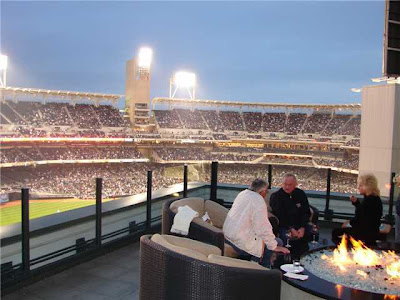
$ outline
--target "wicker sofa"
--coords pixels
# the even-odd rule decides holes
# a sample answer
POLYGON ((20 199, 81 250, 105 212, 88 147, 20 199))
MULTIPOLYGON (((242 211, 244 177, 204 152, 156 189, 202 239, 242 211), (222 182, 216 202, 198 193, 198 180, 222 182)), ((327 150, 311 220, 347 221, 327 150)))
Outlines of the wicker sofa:
MULTIPOLYGON (((215 202, 210 200, 205 200, 202 198, 191 197, 193 198, 186 198, 178 200, 171 200, 167 201, 163 204, 162 215, 162 234, 172 234, 170 230, 172 226, 174 218, 177 212, 178 207, 187 205, 199 213, 199 217, 194 218, 189 228, 189 233, 187 237, 196 240, 204 242, 216 246, 221 249, 223 256, 236 257, 238 256, 231 246, 225 243, 224 234, 222 230, 223 225, 229 210, 215 202), (208 213, 212 223, 212 225, 202 220, 202 217, 206 212, 208 213)), ((278 221, 276 217, 270 214, 269 219, 274 229, 274 233, 277 234, 278 226, 278 221)))
POLYGON ((280 299, 281 291, 281 274, 279 270, 268 270, 255 263, 222 256, 219 248, 214 246, 190 239, 168 235, 143 235, 140 240, 140 300, 176 299, 185 299, 280 299))

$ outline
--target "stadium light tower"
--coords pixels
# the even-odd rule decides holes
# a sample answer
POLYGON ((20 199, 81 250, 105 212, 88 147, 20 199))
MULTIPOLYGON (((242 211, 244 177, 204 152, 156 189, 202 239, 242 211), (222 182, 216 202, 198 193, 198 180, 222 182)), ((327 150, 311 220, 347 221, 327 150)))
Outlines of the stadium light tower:
POLYGON ((0 81, 0 86, 2 87, 6 87, 6 75, 8 63, 8 57, 5 55, 0 54, 0 70, 1 74, 0 81))
POLYGON ((195 95, 196 77, 194 73, 187 72, 183 71, 180 71, 175 73, 173 77, 170 80, 170 99, 174 99, 175 96, 178 89, 186 89, 188 92, 191 100, 195 99, 195 95))
POLYGON ((125 99, 125 108, 129 115, 131 125, 137 129, 145 130, 149 129, 150 113, 149 115, 150 99, 150 74, 153 52, 151 48, 147 47, 143 47, 139 49, 136 57, 126 62, 126 76, 125 99))

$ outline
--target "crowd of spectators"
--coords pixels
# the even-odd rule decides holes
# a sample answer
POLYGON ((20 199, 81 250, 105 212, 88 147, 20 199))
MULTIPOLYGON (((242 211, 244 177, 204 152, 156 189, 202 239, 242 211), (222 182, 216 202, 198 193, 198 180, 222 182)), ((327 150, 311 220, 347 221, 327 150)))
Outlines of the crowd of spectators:
POLYGON ((320 133, 328 123, 331 118, 331 114, 325 113, 315 113, 311 115, 310 115, 303 129, 303 132, 312 134, 316 133, 320 133))
MULTIPOLYGON (((333 134, 360 136, 360 115, 342 114, 333 114, 322 112, 316 112, 310 115, 304 113, 264 112, 245 112, 221 110, 206 110, 174 109, 170 110, 154 110, 155 122, 162 129, 177 129, 185 131, 201 130, 210 132, 207 139, 214 139, 218 140, 229 139, 227 135, 242 134, 252 134, 246 138, 261 139, 264 134, 280 133, 276 138, 282 138, 282 134, 286 134, 288 138, 294 138, 299 134, 318 134, 330 138, 333 134)), ((0 123, 6 125, 20 125, 18 130, 0 135, 19 137, 24 136, 40 137, 44 136, 71 137, 129 137, 128 133, 120 131, 111 136, 106 132, 111 128, 129 128, 129 124, 120 114, 119 110, 109 105, 78 104, 72 105, 68 103, 51 103, 29 102, 23 101, 16 103, 9 101, 1 102, 0 123), (79 131, 80 127, 88 131, 79 131)), ((179 134, 175 134, 176 138, 181 138, 179 134)))
POLYGON ((245 131, 244 123, 240 113, 235 111, 220 111, 219 114, 219 118, 224 126, 224 129, 230 131, 245 131))
POLYGON ((179 116, 184 128, 193 129, 207 129, 207 126, 204 120, 201 115, 196 111, 193 112, 189 110, 185 109, 178 109, 176 110, 175 110, 179 116))
POLYGON ((1 113, 5 116, 0 118, 1 124, 10 124, 6 119, 10 120, 12 124, 36 126, 72 126, 76 125, 81 128, 97 129, 103 127, 128 127, 128 125, 121 116, 117 108, 107 105, 101 105, 97 106, 88 104, 82 104, 70 105, 66 103, 49 103, 43 104, 39 102, 33 102, 23 101, 16 103, 9 101, 1 102, 1 113))
MULTIPOLYGON (((292 173, 296 174, 300 188, 305 190, 326 191, 327 179, 327 172, 324 170, 308 167, 281 166, 275 165, 272 168, 272 187, 279 187, 282 183, 282 178, 285 173, 292 173)), ((218 182, 221 183, 237 184, 250 185, 251 181, 256 177, 265 178, 267 177, 267 169, 266 165, 244 165, 237 164, 233 165, 229 164, 220 164, 218 168, 218 182)), ((357 193, 357 175, 337 172, 332 172, 331 187, 331 192, 346 193, 357 193)), ((209 181, 209 176, 205 176, 205 181, 209 181)))
POLYGON ((99 177, 103 179, 103 197, 105 198, 142 193, 146 191, 147 174, 146 170, 153 170, 153 189, 156 190, 182 181, 175 178, 167 178, 163 176, 165 167, 161 165, 142 163, 120 163, 116 164, 76 165, 63 165, 62 168, 54 166, 47 166, 27 167, 22 170, 18 169, 11 170, 9 169, 2 170, 2 175, 4 179, 2 183, 1 192, 5 192, 13 190, 19 190, 22 185, 29 188, 34 193, 39 193, 59 195, 68 195, 83 199, 88 198, 94 198, 95 194, 95 178, 99 177))
MULTIPOLYGON (((23 186, 30 188, 33 193, 38 193, 58 195, 68 195, 83 199, 88 198, 93 198, 95 194, 95 177, 103 178, 103 197, 107 198, 142 193, 146 191, 147 170, 153 170, 153 191, 182 181, 182 168, 166 164, 144 163, 118 163, 114 164, 94 164, 76 165, 50 166, 46 165, 33 167, 7 168, 2 170, 2 180, 1 193, 18 190, 23 186)), ((272 169, 272 187, 280 187, 283 175, 288 172, 296 174, 300 188, 307 190, 326 191, 327 177, 326 170, 309 167, 279 166, 275 164, 272 169)), ((249 165, 237 163, 235 164, 220 164, 218 170, 218 183, 225 183, 247 185, 256 177, 267 178, 267 165, 249 165)), ((357 175, 338 172, 333 171, 331 179, 331 191, 342 193, 356 193, 357 181, 357 175)), ((189 180, 210 182, 210 165, 189 165, 190 172, 189 180)))
POLYGON ((221 133, 227 131, 245 131, 249 133, 272 132, 280 132, 292 135, 296 135, 302 133, 307 134, 320 134, 328 136, 335 134, 359 136, 360 130, 360 116, 347 115, 341 114, 319 113, 317 112, 308 116, 306 113, 275 113, 271 112, 262 114, 261 112, 215 111, 213 110, 197 110, 193 111, 182 109, 177 109, 173 110, 161 110, 155 111, 155 117, 157 122, 161 128, 186 129, 209 129, 214 133, 221 133))
POLYGON ((36 127, 28 126, 19 126, 15 128, 16 135, 23 137, 27 136, 30 137, 46 137, 47 135, 47 131, 38 129, 34 128, 36 127))
POLYGON ((342 135, 352 135, 359 138, 360 134, 361 116, 356 116, 352 118, 344 125, 346 126, 341 127, 338 133, 342 135))
POLYGON ((267 155, 266 157, 265 155, 263 161, 267 163, 280 164, 292 164, 296 165, 313 166, 313 164, 312 157, 289 156, 284 155, 267 155))
POLYGON ((174 110, 155 110, 154 112, 158 125, 162 128, 183 128, 183 126, 180 120, 178 113, 174 110))
POLYGON ((208 125, 208 129, 209 127, 212 132, 224 132, 225 128, 225 125, 219 117, 218 113, 214 110, 199 110, 200 114, 201 114, 208 125))
POLYGON ((20 152, 18 148, 12 147, 10 148, 5 148, 1 149, 0 154, 0 163, 12 163, 17 162, 26 161, 26 156, 24 156, 24 154, 20 152))
POLYGON ((300 133, 307 119, 307 115, 306 114, 296 113, 291 113, 288 117, 287 123, 286 126, 286 133, 294 135, 300 133))
POLYGON ((333 116, 333 117, 329 122, 322 132, 322 135, 327 136, 331 136, 339 131, 346 123, 351 117, 351 115, 341 115, 337 114, 333 116))
POLYGON ((25 120, 27 124, 35 126, 40 125, 41 121, 37 102, 17 102, 19 103, 11 102, 7 102, 9 103, 3 105, 8 105, 21 116, 25 120))
POLYGON ((210 153, 201 148, 167 148, 163 147, 165 148, 158 148, 154 149, 154 151, 157 155, 160 158, 165 161, 174 161, 179 160, 183 161, 202 160, 210 160, 210 153))
POLYGON ((75 104, 77 105, 68 107, 68 110, 73 119, 75 124, 80 128, 98 129, 102 126, 101 125, 97 116, 94 111, 93 106, 94 105, 84 104, 75 104))
MULTIPOLYGON (((209 161, 213 160, 218 161, 253 161, 258 159, 263 155, 262 163, 283 164, 288 164, 310 166, 321 166, 334 167, 352 170, 358 170, 358 165, 359 157, 357 153, 343 152, 332 152, 310 153, 310 150, 284 149, 276 149, 252 147, 216 147, 210 148, 188 147, 158 147, 153 149, 154 159, 158 158, 164 161, 209 161)), ((121 159, 140 159, 145 157, 136 147, 131 145, 87 144, 59 144, 55 145, 40 145, 34 144, 30 146, 24 146, 7 148, 5 147, 1 148, 1 163, 20 162, 50 160, 82 160, 121 159)))
POLYGON ((345 143, 345 146, 358 147, 360 147, 360 139, 353 139, 349 140, 349 141, 345 143))
POLYGON ((1 123, 4 124, 9 124, 26 125, 26 122, 13 110, 9 104, 11 102, 7 101, 5 102, 0 102, 0 110, 1 114, 6 118, 1 118, 1 121, 6 123, 1 123), (6 120, 7 118, 9 121, 9 122, 6 120))
POLYGON ((348 155, 347 157, 343 158, 334 159, 324 158, 314 158, 315 163, 320 166, 333 167, 345 169, 356 170, 358 170, 359 164, 359 156, 358 154, 354 154, 352 155, 348 155))
POLYGON ((256 132, 261 132, 262 130, 262 113, 258 112, 245 112, 242 114, 246 127, 246 128, 249 133, 256 132))
POLYGON ((43 123, 46 125, 53 126, 71 126, 73 125, 73 121, 69 115, 67 107, 69 105, 62 103, 48 103, 46 104, 45 104, 40 107, 40 111, 42 116, 43 123))
POLYGON ((92 106, 92 107, 102 125, 106 127, 128 127, 129 125, 121 116, 118 110, 118 109, 115 108, 109 105, 101 105, 97 106, 92 106))
POLYGON ((23 162, 32 161, 55 160, 80 160, 119 159, 138 159, 145 158, 135 146, 106 146, 74 145, 64 146, 62 146, 18 147, 6 148, 2 148, 0 152, 0 163, 23 162))
POLYGON ((228 136, 224 134, 220 133, 213 133, 213 138, 216 140, 229 140, 228 136))
POLYGON ((285 113, 265 113, 263 116, 263 131, 268 132, 284 132, 286 123, 287 117, 285 113))

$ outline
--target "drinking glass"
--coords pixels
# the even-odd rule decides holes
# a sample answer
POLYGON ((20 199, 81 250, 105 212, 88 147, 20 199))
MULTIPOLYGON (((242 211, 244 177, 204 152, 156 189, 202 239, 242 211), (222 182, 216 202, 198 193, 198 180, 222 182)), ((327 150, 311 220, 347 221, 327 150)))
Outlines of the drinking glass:
POLYGON ((296 271, 300 271, 300 260, 298 259, 294 259, 293 262, 293 269, 296 273, 296 271))
POLYGON ((317 244, 319 243, 315 240, 316 236, 317 232, 318 234, 318 229, 316 225, 315 224, 312 226, 312 230, 311 232, 313 239, 312 238, 311 244, 317 244))
POLYGON ((292 235, 291 232, 291 228, 289 228, 286 232, 285 234, 287 238, 287 242, 285 246, 286 248, 290 248, 291 246, 289 243, 289 239, 290 239, 292 235))

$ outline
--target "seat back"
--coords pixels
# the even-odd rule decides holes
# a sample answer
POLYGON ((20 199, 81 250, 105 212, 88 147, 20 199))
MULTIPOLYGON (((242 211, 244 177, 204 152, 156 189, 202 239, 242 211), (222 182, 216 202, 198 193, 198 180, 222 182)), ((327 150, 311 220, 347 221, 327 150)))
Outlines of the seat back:
POLYGON ((228 209, 219 204, 214 201, 210 200, 206 200, 205 203, 204 208, 205 212, 207 212, 210 218, 213 225, 214 226, 218 228, 222 229, 224 223, 226 218, 229 211, 228 209))
POLYGON ((178 206, 179 207, 187 205, 198 213, 200 217, 204 215, 204 200, 203 198, 193 197, 189 197, 191 198, 186 198, 174 201, 170 204, 170 210, 176 214, 178 210, 178 206))

